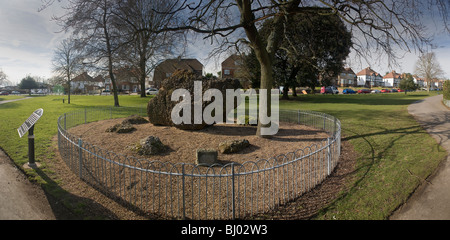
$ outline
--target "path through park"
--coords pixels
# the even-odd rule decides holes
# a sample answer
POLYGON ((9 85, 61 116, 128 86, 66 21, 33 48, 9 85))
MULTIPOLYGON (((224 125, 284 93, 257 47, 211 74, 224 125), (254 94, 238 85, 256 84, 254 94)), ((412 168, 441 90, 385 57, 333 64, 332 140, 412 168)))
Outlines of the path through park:
MULTIPOLYGON (((396 212, 392 215, 390 219, 403 220, 450 220, 450 154, 449 154, 439 167, 438 171, 432 176, 421 186, 415 192, 406 203, 396 212)), ((415 118, 442 147, 449 153, 450 153, 450 110, 442 104, 442 95, 430 97, 412 104, 408 108, 409 113, 415 117, 415 118)))

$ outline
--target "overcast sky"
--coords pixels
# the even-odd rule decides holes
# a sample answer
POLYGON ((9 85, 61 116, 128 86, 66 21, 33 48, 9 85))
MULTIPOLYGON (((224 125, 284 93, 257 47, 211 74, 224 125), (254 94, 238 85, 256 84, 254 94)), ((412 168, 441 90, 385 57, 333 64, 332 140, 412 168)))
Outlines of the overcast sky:
MULTIPOLYGON (((38 0, 0 0, 0 67, 7 76, 11 82, 16 83, 28 75, 48 78, 52 76, 51 67, 51 60, 55 46, 64 38, 63 33, 58 33, 59 29, 55 22, 51 21, 51 17, 63 13, 60 3, 57 1, 50 7, 40 12, 37 11, 42 3, 38 0)), ((438 34, 435 38, 435 43, 438 48, 434 50, 442 67, 446 74, 446 78, 450 78, 450 36, 447 34, 438 34)), ((215 74, 220 70, 220 61, 216 59, 207 60, 208 50, 212 48, 207 45, 199 44, 187 51, 187 57, 194 58, 198 58, 205 66, 207 72, 211 72, 215 74)), ((383 75, 390 70, 395 70, 398 72, 414 72, 414 65, 417 60, 417 54, 411 54, 406 54, 399 66, 394 69, 390 69, 383 63, 370 63, 372 68, 383 75)), ((356 73, 370 64, 364 62, 360 63, 354 60, 350 60, 351 66, 356 73)))

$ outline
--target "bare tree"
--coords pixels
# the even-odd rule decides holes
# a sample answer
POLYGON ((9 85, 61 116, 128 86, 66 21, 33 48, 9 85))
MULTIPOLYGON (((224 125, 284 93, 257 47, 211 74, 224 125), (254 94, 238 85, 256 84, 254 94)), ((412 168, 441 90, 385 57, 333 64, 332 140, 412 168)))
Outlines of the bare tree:
POLYGON ((4 73, 2 69, 0 69, 0 85, 9 85, 10 83, 9 79, 8 81, 8 76, 4 73))
POLYGON ((179 55, 179 52, 173 53, 174 49, 180 50, 176 46, 186 46, 181 41, 183 36, 182 32, 165 31, 161 33, 160 29, 167 27, 169 23, 177 21, 175 14, 169 14, 176 5, 176 1, 144 0, 130 0, 126 1, 119 1, 119 9, 118 16, 124 23, 123 30, 126 34, 124 35, 131 37, 130 43, 127 48, 123 48, 121 52, 121 58, 133 66, 137 66, 139 76, 139 80, 141 87, 141 97, 146 97, 145 88, 145 84, 146 78, 155 67, 158 62, 162 59, 172 55, 179 55), (152 9, 162 12, 167 12, 167 14, 158 14, 152 9))
MULTIPOLYGON (((205 38, 215 39, 221 44, 236 46, 240 43, 245 43, 253 49, 261 67, 261 74, 260 89, 271 89, 273 82, 273 63, 275 54, 285 33, 290 30, 286 27, 290 15, 302 12, 321 14, 334 14, 340 17, 350 28, 353 34, 353 49, 362 56, 369 54, 375 49, 388 56, 390 61, 395 60, 396 56, 394 49, 398 48, 408 51, 412 49, 423 49, 430 41, 424 27, 424 16, 428 17, 432 13, 438 12, 447 30, 449 2, 440 0, 425 1, 415 0, 392 0, 386 1, 380 0, 358 1, 316 0, 226 0, 196 1, 180 0, 180 6, 176 11, 184 14, 189 13, 183 26, 174 26, 166 30, 188 29, 205 34, 205 38), (273 28, 265 40, 258 32, 258 28, 263 20, 272 18, 273 28), (240 30, 244 29, 244 36, 240 30)), ((261 127, 259 123, 257 133, 259 136, 261 127)), ((270 106, 270 102, 261 104, 263 106, 270 106)), ((270 114, 270 109, 260 109, 270 114)))
POLYGON ((432 52, 421 55, 417 61, 415 67, 415 74, 419 77, 424 78, 427 84, 427 91, 429 92, 434 79, 437 79, 441 77, 444 73, 438 61, 434 52, 432 52))
MULTIPOLYGON (((275 54, 285 33, 290 30, 286 27, 290 15, 302 12, 321 14, 334 14, 340 17, 350 28, 353 34, 353 49, 361 56, 365 58, 370 56, 375 51, 386 55, 390 62, 395 61, 397 48, 406 52, 415 49, 423 50, 431 41, 424 25, 425 19, 430 16, 437 16, 441 19, 445 29, 449 32, 448 15, 450 4, 448 0, 432 0, 428 1, 416 0, 368 0, 354 1, 346 0, 340 1, 334 0, 210 0, 178 0, 177 7, 170 11, 151 10, 163 14, 176 14, 186 16, 182 24, 175 23, 161 30, 166 31, 191 30, 204 35, 204 37, 215 41, 226 49, 232 46, 239 46, 244 43, 253 49, 261 67, 261 74, 260 89, 271 89, 273 82, 273 63, 275 54), (258 33, 258 28, 263 20, 272 18, 274 28, 265 39, 258 33)), ((260 104, 268 108, 260 108, 260 112, 270 113, 270 97, 267 102, 260 104)), ((74 0, 72 1, 86 3, 91 1, 83 0, 74 0)), ((262 126, 259 122, 257 134, 259 135, 262 126)), ((105 4, 110 1, 102 0, 105 4)), ((84 26, 89 29, 89 24, 84 26)), ((48 0, 44 2, 53 2, 48 0)))
POLYGON ((56 48, 52 61, 53 68, 53 72, 57 74, 58 77, 63 80, 64 85, 67 85, 68 93, 68 104, 70 104, 71 84, 72 79, 79 71, 80 67, 82 63, 82 57, 80 53, 77 48, 75 40, 69 38, 62 41, 59 47, 56 48))
POLYGON ((110 79, 113 87, 114 101, 114 106, 119 107, 118 91, 113 69, 118 62, 117 58, 117 54, 120 48, 127 43, 122 41, 124 40, 123 32, 120 31, 120 20, 117 16, 117 1, 111 0, 70 0, 67 9, 67 13, 63 16, 55 18, 62 26, 66 32, 71 32, 83 47, 83 51, 85 56, 84 64, 100 68, 108 73, 110 79))

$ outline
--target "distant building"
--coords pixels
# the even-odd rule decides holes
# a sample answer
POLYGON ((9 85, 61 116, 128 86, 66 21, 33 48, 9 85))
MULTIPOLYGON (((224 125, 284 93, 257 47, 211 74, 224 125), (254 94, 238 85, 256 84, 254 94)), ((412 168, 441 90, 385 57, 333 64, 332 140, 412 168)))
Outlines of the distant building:
POLYGON ((396 71, 391 71, 390 73, 386 74, 383 78, 384 85, 387 87, 398 87, 402 78, 402 75, 398 73, 394 72, 396 71))
POLYGON ((241 77, 242 60, 240 56, 235 54, 234 54, 225 59, 221 64, 221 77, 224 78, 230 78, 237 79, 241 77))
POLYGON ((356 86, 357 82, 357 77, 353 70, 350 68, 345 68, 338 76, 337 81, 337 85, 343 87, 356 86))
POLYGON ((373 70, 369 67, 366 68, 356 74, 357 78, 357 86, 371 87, 384 86, 383 81, 383 77, 378 73, 373 70))
MULTIPOLYGON (((113 72, 115 79, 117 90, 121 93, 140 93, 141 89, 139 81, 139 71, 137 68, 131 67, 123 67, 121 68, 113 71, 113 72)), ((113 90, 112 84, 110 79, 109 76, 105 79, 105 89, 111 91, 113 90)))
POLYGON ((426 86, 426 81, 422 78, 418 77, 417 75, 413 75, 413 79, 414 83, 418 85, 420 89, 421 88, 422 88, 426 86))
POLYGON ((164 61, 157 66, 154 71, 153 80, 152 82, 155 88, 160 88, 163 80, 169 77, 177 70, 186 70, 190 71, 199 76, 203 76, 203 65, 196 59, 184 59, 178 58, 176 59, 168 59, 164 61))

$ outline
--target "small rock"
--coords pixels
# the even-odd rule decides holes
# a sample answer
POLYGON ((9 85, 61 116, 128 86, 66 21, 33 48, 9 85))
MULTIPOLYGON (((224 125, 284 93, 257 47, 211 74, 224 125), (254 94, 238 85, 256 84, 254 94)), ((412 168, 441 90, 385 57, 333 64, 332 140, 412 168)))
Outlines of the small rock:
POLYGON ((219 151, 226 154, 229 153, 235 153, 240 151, 249 146, 250 146, 250 144, 248 140, 244 139, 240 140, 231 140, 223 142, 219 144, 219 151))
POLYGON ((117 124, 115 125, 110 127, 106 129, 106 132, 116 132, 119 127, 120 129, 121 124, 117 124))
POLYGON ((137 129, 130 124, 128 123, 124 124, 117 124, 113 126, 108 128, 106 131, 107 132, 127 133, 131 132, 137 129))
POLYGON ((137 150, 138 150, 138 154, 143 155, 153 155, 161 153, 165 151, 167 149, 157 136, 149 136, 149 137, 142 139, 141 138, 140 145, 137 150))
POLYGON ((128 117, 121 123, 124 124, 142 124, 149 123, 149 121, 145 119, 145 118, 138 115, 133 115, 128 117))

